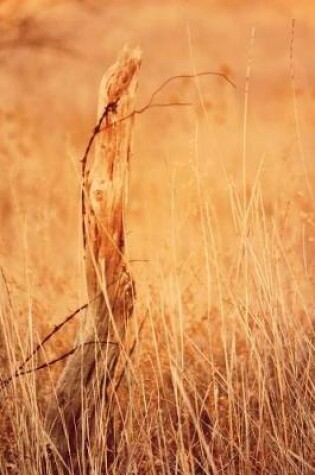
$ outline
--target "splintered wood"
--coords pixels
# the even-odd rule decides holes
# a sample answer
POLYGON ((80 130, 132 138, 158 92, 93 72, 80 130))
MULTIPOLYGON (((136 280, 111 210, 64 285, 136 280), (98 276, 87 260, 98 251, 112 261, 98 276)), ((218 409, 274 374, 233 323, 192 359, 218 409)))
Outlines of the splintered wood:
POLYGON ((95 131, 95 157, 83 164, 83 211, 84 242, 86 257, 86 276, 90 303, 85 322, 78 335, 78 348, 67 364, 60 378, 55 395, 52 399, 46 420, 46 429, 50 437, 51 459, 48 463, 51 471, 60 473, 64 465, 66 472, 80 473, 85 470, 84 464, 88 457, 85 451, 88 444, 93 438, 100 417, 106 415, 109 399, 108 388, 114 377, 115 369, 120 354, 124 352, 124 340, 127 322, 133 311, 134 288, 125 257, 125 233, 124 212, 125 208, 127 175, 131 148, 134 103, 141 60, 139 49, 129 50, 125 49, 117 61, 106 73, 101 83, 98 113, 98 127, 95 131))

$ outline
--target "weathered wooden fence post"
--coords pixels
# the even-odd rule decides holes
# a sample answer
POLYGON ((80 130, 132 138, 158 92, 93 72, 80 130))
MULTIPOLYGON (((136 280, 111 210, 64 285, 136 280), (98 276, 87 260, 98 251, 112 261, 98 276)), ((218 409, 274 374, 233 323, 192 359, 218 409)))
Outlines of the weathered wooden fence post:
POLYGON ((105 403, 109 385, 114 375, 116 365, 123 348, 127 320, 133 312, 133 284, 124 255, 125 245, 124 212, 126 196, 126 183, 132 136, 134 102, 141 59, 139 49, 131 50, 125 49, 117 61, 106 73, 101 83, 98 115, 104 119, 100 125, 96 139, 94 160, 90 160, 84 168, 84 227, 86 259, 86 273, 89 298, 91 302, 83 329, 79 332, 76 352, 69 360, 60 378, 55 395, 52 399, 46 418, 46 428, 51 440, 50 470, 61 473, 65 466, 64 473, 89 473, 89 469, 85 467, 86 448, 94 438, 95 430, 95 416, 98 406, 105 403))

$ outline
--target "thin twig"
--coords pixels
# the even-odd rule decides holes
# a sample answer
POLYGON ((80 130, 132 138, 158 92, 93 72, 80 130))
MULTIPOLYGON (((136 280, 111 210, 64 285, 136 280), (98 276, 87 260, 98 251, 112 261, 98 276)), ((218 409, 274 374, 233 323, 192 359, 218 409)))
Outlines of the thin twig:
MULTIPOLYGON (((61 322, 55 325, 51 331, 38 343, 32 351, 18 367, 10 378, 12 378, 19 375, 21 371, 26 365, 38 352, 63 326, 69 322, 78 314, 82 311, 88 308, 89 305, 102 295, 98 294, 92 299, 78 308, 69 315, 61 322)), ((118 280, 109 283, 109 286, 114 285, 118 280)), ((1 380, 0 383, 1 386, 1 380)))
POLYGON ((113 112, 115 113, 117 108, 118 100, 117 101, 108 103, 103 112, 96 126, 94 127, 93 132, 88 142, 85 152, 81 161, 83 166, 83 171, 85 171, 87 158, 91 148, 96 135, 100 132, 101 126, 103 122, 109 113, 109 112, 113 112))
MULTIPOLYGON (((132 113, 126 117, 121 119, 120 121, 126 120, 134 115, 142 113, 151 108, 160 107, 188 106, 192 103, 183 102, 185 103, 173 102, 161 104, 153 104, 153 101, 158 94, 170 83, 179 79, 192 79, 197 77, 210 76, 210 75, 220 77, 222 78, 235 88, 236 88, 236 84, 223 73, 210 71, 205 71, 195 74, 185 74, 172 76, 166 79, 152 94, 148 102, 144 106, 139 109, 135 109, 132 113)), ((104 129, 101 127, 103 122, 110 112, 116 112, 118 103, 118 101, 114 102, 110 102, 105 108, 97 124, 94 128, 89 140, 84 154, 81 160, 82 166, 82 176, 85 177, 86 171, 86 165, 88 156, 96 136, 104 129)))
MULTIPOLYGON (((87 308, 90 302, 83 305, 70 314, 66 319, 59 324, 55 325, 53 329, 36 346, 10 377, 0 383, 1 387, 5 386, 15 378, 50 366, 60 361, 73 354, 79 346, 74 347, 68 352, 52 360, 37 367, 22 371, 25 366, 52 337, 67 323, 79 313, 87 308)), ((222 78, 235 88, 235 84, 224 74, 219 72, 206 71, 195 74, 190 74, 176 75, 168 78, 153 92, 147 104, 139 109, 135 109, 131 114, 119 120, 119 122, 126 120, 138 114, 142 114, 149 109, 154 108, 190 106, 193 104, 186 102, 152 103, 157 95, 170 83, 179 79, 191 79, 196 77, 209 76, 217 76, 222 78)), ((83 156, 81 160, 82 168, 82 193, 81 197, 82 201, 83 231, 83 240, 85 245, 86 239, 86 234, 85 230, 84 219, 86 212, 85 196, 86 190, 86 183, 87 163, 88 157, 96 136, 108 126, 102 127, 103 123, 107 118, 110 113, 116 113, 118 102, 118 101, 108 103, 98 121, 89 139, 83 156)), ((136 338, 129 353, 130 358, 132 355, 137 341, 136 338)), ((144 324, 144 320, 140 324, 139 335, 141 332, 144 324)), ((119 386, 123 374, 118 383, 119 386)), ((109 126, 115 125, 115 122, 109 126)), ((97 296, 92 300, 96 300, 97 296)))
MULTIPOLYGON (((120 121, 126 120, 127 118, 132 117, 132 116, 137 114, 141 114, 149 109, 155 108, 174 107, 179 107, 183 106, 185 107, 194 105, 190 102, 169 102, 167 103, 159 103, 149 104, 140 109, 136 109, 129 117, 122 118, 120 121)), ((111 126, 115 124, 111 124, 110 126, 111 126)))
POLYGON ((86 191, 87 165, 88 156, 96 136, 100 132, 103 121, 107 118, 108 114, 111 112, 115 113, 117 109, 118 99, 114 102, 109 102, 106 106, 95 127, 94 127, 92 135, 90 137, 82 159, 81 158, 81 162, 82 170, 81 168, 82 184, 81 196, 82 214, 82 224, 83 240, 84 250, 86 246, 86 235, 85 222, 86 208, 85 195, 86 191))
POLYGON ((140 113, 148 108, 152 104, 155 97, 170 83, 176 80, 181 79, 192 79, 197 77, 208 76, 212 75, 213 76, 217 76, 222 78, 235 88, 236 88, 236 86, 224 73, 209 71, 199 72, 201 73, 191 74, 185 74, 172 76, 165 80, 152 94, 146 106, 145 106, 141 109, 138 110, 138 113, 140 113))
MULTIPOLYGON (((96 297, 89 302, 81 306, 69 315, 60 323, 55 325, 51 331, 38 343, 32 351, 18 367, 10 377, 4 380, 0 381, 0 388, 4 384, 13 380, 14 378, 19 377, 20 374, 28 374, 24 372, 21 372, 26 365, 51 338, 66 324, 70 321, 78 314, 82 311, 88 308, 89 304, 101 295, 97 295, 96 297)), ((31 372, 32 370, 24 370, 27 372, 31 372)))
POLYGON ((51 360, 41 364, 37 366, 14 374, 4 380, 0 381, 0 390, 9 385, 13 380, 25 375, 34 373, 42 369, 48 368, 61 361, 62 361, 76 352, 80 348, 86 345, 98 344, 103 345, 107 344, 116 345, 119 343, 106 340, 107 341, 95 341, 85 342, 72 348, 65 353, 51 360))
POLYGON ((55 333, 56 333, 67 323, 79 313, 87 308, 89 304, 87 303, 77 309, 69 315, 60 323, 55 325, 51 331, 47 334, 41 342, 39 342, 33 350, 19 366, 16 371, 18 372, 23 369, 26 365, 32 358, 43 347, 45 343, 53 337, 55 333))
POLYGON ((176 80, 181 79, 192 79, 197 77, 210 76, 210 75, 220 77, 227 81, 232 87, 236 88, 235 83, 228 78, 224 73, 207 71, 194 74, 187 74, 177 75, 170 77, 163 82, 152 94, 148 102, 142 107, 138 109, 135 109, 132 113, 127 116, 122 118, 118 121, 107 125, 99 130, 98 134, 109 127, 113 127, 116 123, 124 121, 134 116, 135 115, 139 115, 152 108, 165 107, 188 106, 192 106, 192 103, 186 102, 180 102, 158 103, 153 103, 153 101, 158 94, 170 83, 176 80))
POLYGON ((191 106, 193 103, 185 102, 153 103, 153 102, 156 97, 167 85, 176 80, 181 79, 189 79, 206 76, 215 76, 220 77, 226 81, 236 89, 236 85, 223 73, 210 71, 206 71, 195 74, 185 74, 172 76, 166 79, 151 95, 150 99, 143 107, 136 109, 130 114, 110 124, 106 124, 106 126, 102 127, 103 123, 108 116, 110 112, 115 113, 117 110, 118 100, 114 102, 109 102, 106 106, 97 124, 94 128, 90 137, 83 156, 81 160, 82 168, 81 170, 82 182, 81 201, 82 205, 82 222, 83 242, 84 248, 86 247, 87 235, 85 227, 86 205, 87 192, 86 189, 87 167, 87 162, 89 154, 95 139, 98 134, 106 129, 135 116, 141 114, 150 109, 155 108, 178 107, 185 106, 183 107, 191 106))

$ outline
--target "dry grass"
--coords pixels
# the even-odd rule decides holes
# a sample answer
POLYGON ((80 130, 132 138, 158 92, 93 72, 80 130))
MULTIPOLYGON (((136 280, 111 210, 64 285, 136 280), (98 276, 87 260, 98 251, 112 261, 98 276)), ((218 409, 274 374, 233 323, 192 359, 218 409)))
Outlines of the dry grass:
MULTIPOLYGON (((258 178, 247 201, 246 211, 242 208, 237 192, 231 191, 231 213, 234 217, 233 253, 227 256, 221 249, 220 234, 211 205, 202 199, 199 211, 200 238, 205 256, 198 276, 208 275, 209 279, 201 290, 208 298, 208 304, 201 314, 192 289, 183 287, 184 274, 175 261, 169 276, 161 276, 159 284, 138 305, 137 316, 147 315, 144 329, 122 385, 112 402, 116 429, 111 460, 113 473, 234 473, 308 474, 314 472, 315 419, 314 381, 314 321, 312 303, 312 280, 303 251, 303 224, 299 216, 283 215, 283 206, 279 205, 279 212, 267 217, 258 178)), ((3 473, 39 474, 40 460, 48 440, 42 425, 45 404, 52 391, 50 380, 55 381, 56 374, 43 373, 20 378, 2 392, 1 421, 3 443, 1 461, 3 473)), ((30 307, 26 329, 21 330, 19 317, 13 308, 13 319, 2 319, 11 370, 15 369, 19 360, 33 344, 33 311, 30 307)), ((91 462, 97 474, 104 468, 106 435, 109 421, 99 416, 99 438, 91 443, 91 462)), ((314 219, 311 207, 307 218, 314 219)))
MULTIPOLYGON (((311 474, 315 472, 315 356, 314 281, 315 277, 313 167, 305 158, 304 149, 312 155, 311 139, 299 131, 301 114, 302 132, 308 131, 311 115, 303 114, 304 98, 294 103, 288 68, 282 79, 284 85, 279 96, 250 77, 249 111, 244 122, 244 95, 242 85, 235 94, 215 81, 213 96, 209 83, 182 84, 170 91, 168 98, 194 99, 197 107, 181 116, 157 110, 139 119, 131 175, 128 246, 138 289, 135 318, 130 323, 129 344, 137 338, 137 345, 130 361, 120 363, 126 370, 120 386, 112 395, 110 418, 102 407, 97 417, 98 437, 91 442, 81 472, 90 464, 97 475, 109 471, 116 474, 311 474), (279 111, 264 106, 266 96, 278 101, 279 111), (110 452, 106 452, 107 433, 113 429, 110 452), (254 104, 264 117, 260 122, 251 111, 254 104), (138 330, 145 315, 145 324, 139 337, 138 330)), ((46 108, 42 125, 37 123, 44 106, 21 101, 19 109, 1 112, 1 165, 4 178, 0 183, 1 259, 11 291, 12 309, 8 317, 1 314, 2 354, 8 354, 9 373, 13 372, 38 341, 71 310, 85 301, 80 238, 80 193, 78 153, 60 131, 69 126, 76 148, 82 149, 90 123, 79 124, 68 111, 67 94, 58 83, 48 88, 48 95, 55 86, 67 106, 49 119, 46 108), (60 119, 62 123, 56 131, 50 126, 60 119)), ((44 413, 62 368, 60 363, 54 367, 17 378, 0 393, 0 472, 4 474, 38 475, 50 436, 44 432, 44 413)), ((61 354, 70 348, 82 314, 30 363, 30 367, 61 354)), ((78 107, 92 117, 96 102, 86 109, 85 98, 96 97, 97 77, 78 107)), ((176 73, 186 72, 181 63, 176 65, 176 73)), ((245 65, 235 75, 244 79, 245 65)), ((150 42, 150 55, 159 54, 150 42)))

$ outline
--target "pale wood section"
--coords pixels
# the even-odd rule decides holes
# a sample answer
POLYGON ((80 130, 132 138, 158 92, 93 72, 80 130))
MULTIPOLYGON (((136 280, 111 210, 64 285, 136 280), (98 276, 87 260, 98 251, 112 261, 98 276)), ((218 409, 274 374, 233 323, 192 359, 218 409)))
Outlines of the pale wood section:
MULTIPOLYGON (((79 348, 68 362, 59 380, 56 397, 52 397, 51 405, 47 414, 46 427, 52 442, 68 467, 76 474, 81 459, 85 459, 84 448, 88 437, 91 442, 95 429, 95 415, 101 406, 106 409, 109 382, 113 379, 115 369, 119 356, 124 349, 124 341, 127 320, 133 313, 134 288, 124 254, 125 248, 124 212, 126 197, 127 174, 130 155, 133 123, 132 115, 140 65, 140 53, 138 49, 132 50, 125 49, 117 61, 106 73, 101 83, 98 116, 102 115, 107 106, 108 112, 102 124, 103 129, 96 139, 94 159, 87 164, 84 180, 85 185, 84 200, 84 217, 87 285, 89 298, 92 302, 83 329, 79 332, 78 339, 79 348)), ((87 469, 81 466, 80 471, 87 469)))

